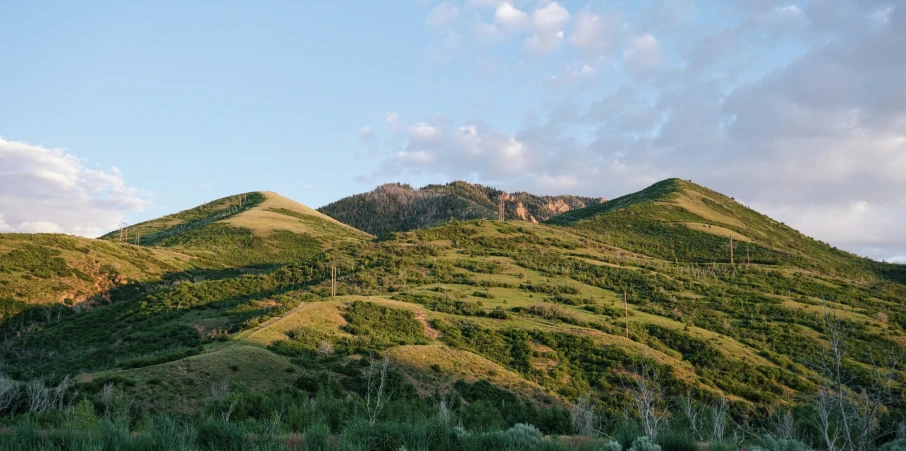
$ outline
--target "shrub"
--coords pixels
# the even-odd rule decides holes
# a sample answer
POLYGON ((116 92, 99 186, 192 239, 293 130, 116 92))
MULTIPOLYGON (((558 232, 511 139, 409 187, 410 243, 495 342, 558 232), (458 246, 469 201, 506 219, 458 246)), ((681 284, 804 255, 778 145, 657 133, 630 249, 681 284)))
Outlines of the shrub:
POLYGON ((246 439, 246 432, 242 425, 235 423, 230 423, 210 417, 202 421, 198 428, 198 433, 196 438, 196 442, 200 449, 221 450, 236 449, 237 445, 244 443, 246 439))
POLYGON ((632 446, 634 439, 642 433, 636 424, 626 421, 621 421, 616 427, 612 434, 613 439, 619 443, 623 449, 628 449, 632 446))
POLYGON ((791 439, 782 439, 769 436, 763 436, 763 446, 759 447, 757 446, 750 449, 754 451, 760 450, 764 451, 804 451, 807 449, 805 444, 797 440, 791 439))
POLYGON ((612 440, 600 445, 597 449, 597 451, 622 451, 623 449, 622 445, 618 441, 612 440))
POLYGON ((506 432, 511 438, 511 442, 515 449, 534 449, 541 442, 542 436, 541 432, 534 426, 521 423, 515 425, 506 432))
POLYGON ((468 429, 478 431, 487 431, 501 429, 504 425, 504 419, 499 409, 492 403, 485 400, 479 400, 473 402, 466 407, 462 414, 462 422, 468 429))
POLYGON ((330 451, 330 431, 329 427, 323 424, 317 424, 307 429, 304 435, 304 449, 314 451, 330 451))
POLYGON ((652 441, 646 436, 642 436, 633 441, 632 445, 628 451, 660 451, 662 450, 661 446, 657 444, 652 441))
POLYGON ((664 451, 699 451, 695 441, 689 436, 679 432, 671 430, 667 430, 658 434, 657 439, 657 443, 661 446, 664 451))
POLYGON ((881 448, 882 451, 906 451, 906 439, 900 439, 884 444, 881 448))
POLYGON ((708 451, 736 451, 740 448, 737 445, 731 442, 721 441, 723 442, 712 442, 708 444, 708 451))

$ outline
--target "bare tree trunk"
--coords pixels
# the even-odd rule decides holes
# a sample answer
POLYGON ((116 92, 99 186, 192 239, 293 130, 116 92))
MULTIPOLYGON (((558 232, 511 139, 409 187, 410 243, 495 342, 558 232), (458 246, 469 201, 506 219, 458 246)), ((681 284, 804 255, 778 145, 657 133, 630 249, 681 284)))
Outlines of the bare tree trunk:
POLYGON ((633 384, 625 388, 631 397, 632 405, 640 417, 644 433, 647 437, 655 439, 669 412, 669 406, 664 397, 657 373, 644 366, 637 369, 633 379, 633 384))
POLYGON ((371 352, 367 380, 366 409, 370 423, 375 424, 379 415, 389 398, 384 392, 386 383, 388 369, 390 364, 389 357, 385 355, 383 358, 379 369, 376 368, 377 364, 373 353, 371 352), (380 374, 375 374, 376 369, 380 374))

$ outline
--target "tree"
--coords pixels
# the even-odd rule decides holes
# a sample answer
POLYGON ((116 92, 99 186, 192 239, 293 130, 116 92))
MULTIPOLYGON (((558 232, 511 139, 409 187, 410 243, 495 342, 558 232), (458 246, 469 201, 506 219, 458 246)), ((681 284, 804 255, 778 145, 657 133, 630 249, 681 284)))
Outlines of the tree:
POLYGON ((848 343, 849 327, 838 317, 825 309, 823 318, 828 337, 828 344, 824 354, 812 362, 812 366, 825 380, 812 401, 816 416, 812 423, 816 428, 829 451, 863 451, 870 448, 878 435, 878 416, 888 400, 890 386, 896 377, 898 368, 903 358, 903 351, 887 351, 884 356, 885 361, 880 363, 876 361, 876 356, 868 355, 871 365, 871 380, 861 384, 846 368, 844 363, 849 354, 848 343))
POLYGON ((382 360, 379 368, 373 353, 370 353, 369 358, 370 359, 367 377, 366 408, 369 421, 372 425, 375 424, 380 413, 390 398, 385 393, 385 388, 387 380, 387 373, 390 362, 389 357, 385 355, 382 360))
POLYGON ((638 368, 632 378, 632 383, 624 386, 624 388, 630 397, 632 407, 640 417, 643 430, 647 437, 654 439, 657 435, 666 419, 669 411, 669 405, 664 396, 658 373, 654 370, 650 370, 645 364, 638 368))

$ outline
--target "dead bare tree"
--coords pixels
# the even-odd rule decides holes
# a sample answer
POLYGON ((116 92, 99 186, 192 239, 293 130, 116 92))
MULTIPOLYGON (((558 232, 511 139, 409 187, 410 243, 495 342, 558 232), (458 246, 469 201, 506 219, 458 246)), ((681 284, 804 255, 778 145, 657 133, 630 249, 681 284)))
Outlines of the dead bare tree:
POLYGON ((810 364, 822 376, 825 381, 814 398, 813 404, 817 415, 813 422, 826 446, 829 451, 864 451, 870 448, 878 434, 878 415, 889 398, 889 389, 897 374, 897 370, 903 359, 903 352, 888 351, 885 356, 886 361, 882 364, 876 361, 874 356, 868 355, 872 369, 872 380, 863 386, 846 370, 844 362, 849 354, 847 343, 849 328, 840 318, 825 309, 824 314, 824 323, 827 330, 828 342, 826 353, 810 364))
POLYGON ((692 398, 691 394, 687 392, 687 393, 680 401, 679 405, 689 424, 689 427, 695 439, 700 442, 705 441, 706 439, 702 432, 702 416, 700 411, 696 406, 692 398))
POLYGON ((637 368, 632 378, 632 383, 623 387, 630 396, 632 406, 641 419, 641 425, 646 436, 653 439, 655 438, 665 422, 669 411, 669 404, 664 396, 657 371, 650 370, 647 366, 643 365, 637 368))
POLYGON ((724 396, 721 396, 713 405, 711 409, 712 431, 712 435, 711 440, 720 442, 724 441, 728 415, 728 402, 724 396))
POLYGON ((366 409, 370 423, 375 424, 380 413, 390 398, 385 392, 388 371, 390 363, 389 357, 384 355, 379 368, 373 353, 369 354, 369 367, 367 377, 366 409))
POLYGON ((26 386, 26 393, 28 400, 29 412, 37 414, 43 413, 49 410, 53 407, 54 403, 52 390, 46 387, 43 381, 39 380, 30 381, 26 386))
POLYGON ((787 440, 795 439, 796 431, 795 420, 788 410, 784 410, 783 412, 779 412, 774 416, 773 425, 773 433, 779 438, 787 440))
POLYGON ((20 392, 20 384, 4 375, 0 374, 0 412, 12 410, 18 401, 20 392))
POLYGON ((580 434, 586 436, 591 436, 595 435, 598 429, 598 419, 589 397, 583 396, 578 399, 571 409, 571 420, 576 431, 580 434))

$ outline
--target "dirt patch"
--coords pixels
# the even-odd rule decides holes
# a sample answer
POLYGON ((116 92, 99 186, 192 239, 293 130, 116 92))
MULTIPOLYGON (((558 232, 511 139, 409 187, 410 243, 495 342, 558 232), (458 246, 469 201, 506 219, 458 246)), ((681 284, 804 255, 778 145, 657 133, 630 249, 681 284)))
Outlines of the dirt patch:
POLYGON ((415 318, 423 324, 424 328, 425 335, 429 337, 434 340, 439 340, 441 335, 439 331, 430 326, 430 322, 424 312, 415 312, 415 318))

